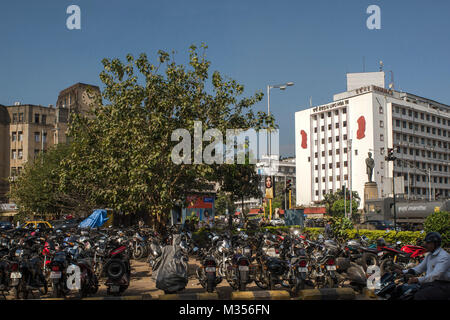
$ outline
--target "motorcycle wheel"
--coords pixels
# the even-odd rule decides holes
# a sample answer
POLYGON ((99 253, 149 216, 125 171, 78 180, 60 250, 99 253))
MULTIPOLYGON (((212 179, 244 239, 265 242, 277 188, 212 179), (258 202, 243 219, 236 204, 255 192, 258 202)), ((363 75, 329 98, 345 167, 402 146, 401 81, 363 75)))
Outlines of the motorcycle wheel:
POLYGON ((41 287, 39 287, 39 291, 41 295, 46 295, 48 292, 48 283, 44 275, 39 276, 41 277, 41 282, 42 280, 43 286, 41 287))
POLYGON ((213 277, 207 279, 206 287, 206 291, 209 293, 212 293, 214 291, 215 287, 215 278, 211 278, 213 277))
POLYGON ((330 275, 326 275, 328 276, 325 276, 323 288, 335 288, 335 281, 330 275))
POLYGON ((139 260, 139 259, 143 258, 144 254, 144 251, 142 247, 141 246, 137 246, 136 249, 133 250, 133 257, 135 260, 139 260))
POLYGON ((20 291, 18 287, 18 286, 14 287, 13 288, 13 295, 16 300, 19 299, 20 299, 20 291))
POLYGON ((275 282, 272 275, 269 272, 268 281, 268 290, 274 290, 275 286, 275 282))
POLYGON ((95 294, 97 293, 99 288, 98 279, 96 275, 95 274, 91 275, 93 276, 92 283, 93 281, 91 288, 90 287, 90 292, 91 294, 95 294))
POLYGON ((62 289, 60 285, 58 284, 53 283, 52 286, 52 297, 54 298, 58 298, 62 297, 62 289))
POLYGON ((89 288, 88 288, 84 285, 82 285, 81 288, 78 293, 79 293, 80 300, 81 299, 87 297, 88 295, 89 288))
POLYGON ((198 267, 196 271, 196 275, 198 280, 199 280, 200 283, 203 288, 206 288, 207 284, 205 281, 205 276, 203 271, 202 273, 202 268, 198 267))
POLYGON ((305 283, 302 278, 298 277, 296 277, 295 284, 292 290, 292 293, 294 297, 298 296, 300 290, 304 290, 305 288, 305 283))
POLYGON ((268 286, 266 277, 265 276, 261 270, 258 270, 256 273, 254 282, 259 288, 263 290, 267 290, 268 286))
POLYGON ((126 271, 127 269, 124 262, 123 262, 119 260, 113 260, 105 266, 106 270, 106 273, 108 277, 114 280, 120 279, 126 271))
POLYGON ((22 291, 22 297, 24 300, 28 299, 29 293, 29 291, 25 289, 25 290, 22 291))
POLYGON ((392 272, 393 272, 396 266, 393 260, 394 259, 388 258, 382 261, 380 265, 380 276, 382 277, 385 273, 392 272))
POLYGON ((373 265, 378 265, 378 259, 377 255, 368 252, 364 252, 361 259, 361 265, 366 273, 368 266, 373 265))

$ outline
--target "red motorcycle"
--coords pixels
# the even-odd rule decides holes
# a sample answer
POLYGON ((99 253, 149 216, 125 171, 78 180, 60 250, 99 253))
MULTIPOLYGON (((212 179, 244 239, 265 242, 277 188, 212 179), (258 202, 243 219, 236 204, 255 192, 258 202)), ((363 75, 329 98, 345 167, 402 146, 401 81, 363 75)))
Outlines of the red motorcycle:
POLYGON ((405 253, 409 254, 411 259, 414 259, 420 262, 422 261, 425 255, 426 251, 427 250, 423 247, 415 245, 404 245, 406 246, 402 246, 401 251, 405 252, 405 253))
MULTIPOLYGON (((420 246, 410 245, 404 245, 399 249, 393 246, 387 246, 383 241, 379 242, 377 247, 379 260, 381 261, 380 268, 381 276, 388 272, 393 272, 395 268, 406 269, 411 268, 415 266, 423 260, 426 250, 426 249, 420 246)), ((400 242, 397 242, 397 245, 400 245, 400 242)))

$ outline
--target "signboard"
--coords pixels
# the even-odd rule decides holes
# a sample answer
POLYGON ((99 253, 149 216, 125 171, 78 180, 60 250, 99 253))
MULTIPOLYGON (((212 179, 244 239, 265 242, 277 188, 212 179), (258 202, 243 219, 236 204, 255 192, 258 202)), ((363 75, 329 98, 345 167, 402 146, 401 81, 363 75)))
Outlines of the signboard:
POLYGON ((370 85, 374 85, 383 88, 385 87, 385 73, 381 71, 379 72, 374 72, 352 73, 347 73, 347 91, 351 91, 365 86, 369 87, 370 85))
POLYGON ((306 217, 309 219, 323 219, 324 217, 324 215, 322 214, 306 214, 306 217))
POLYGON ((265 198, 269 199, 273 199, 274 195, 274 178, 271 176, 266 176, 265 179, 265 198))
POLYGON ((212 197, 201 196, 197 196, 196 195, 192 196, 188 196, 187 198, 187 202, 188 204, 187 208, 197 208, 212 209, 214 201, 212 197))
POLYGON ((0 204, 0 212, 5 212, 14 211, 18 210, 17 206, 15 205, 17 204, 11 203, 3 203, 5 204, 0 204))
POLYGON ((206 203, 212 203, 214 202, 214 198, 212 197, 203 197, 203 202, 206 203))
POLYGON ((349 101, 350 100, 343 100, 343 101, 332 103, 315 107, 312 109, 313 113, 324 111, 340 107, 346 105, 348 105, 349 101))

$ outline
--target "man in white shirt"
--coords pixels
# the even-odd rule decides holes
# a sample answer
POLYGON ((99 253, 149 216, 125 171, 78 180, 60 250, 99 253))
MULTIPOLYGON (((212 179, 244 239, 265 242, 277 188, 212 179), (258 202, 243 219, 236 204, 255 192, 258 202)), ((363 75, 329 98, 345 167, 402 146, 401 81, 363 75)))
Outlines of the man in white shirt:
POLYGON ((450 254, 441 248, 441 237, 439 233, 435 232, 429 232, 425 238, 425 247, 429 253, 420 264, 415 267, 408 270, 396 270, 397 273, 410 274, 415 275, 407 281, 409 285, 417 284, 420 286, 418 291, 414 295, 415 300, 450 300, 450 254), (425 275, 418 277, 417 275, 424 273, 425 271, 425 275))

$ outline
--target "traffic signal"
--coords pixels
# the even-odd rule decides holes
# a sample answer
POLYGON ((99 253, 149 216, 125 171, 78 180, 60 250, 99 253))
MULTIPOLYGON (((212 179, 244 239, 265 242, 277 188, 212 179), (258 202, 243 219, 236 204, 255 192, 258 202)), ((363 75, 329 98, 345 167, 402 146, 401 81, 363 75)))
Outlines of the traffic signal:
POLYGON ((395 161, 396 159, 395 155, 394 154, 394 148, 388 148, 388 152, 386 157, 385 158, 386 161, 395 161))

